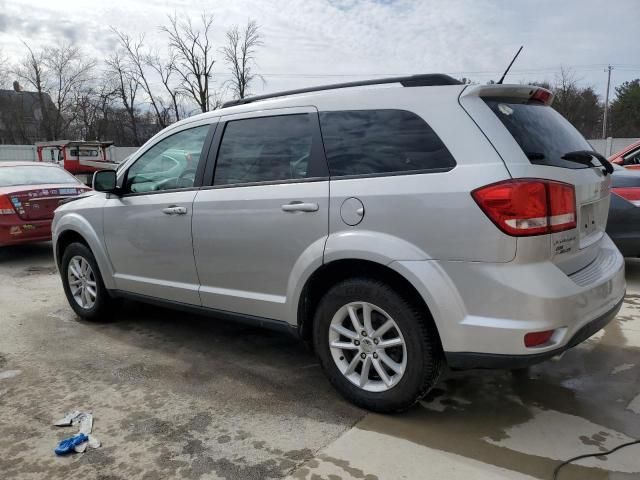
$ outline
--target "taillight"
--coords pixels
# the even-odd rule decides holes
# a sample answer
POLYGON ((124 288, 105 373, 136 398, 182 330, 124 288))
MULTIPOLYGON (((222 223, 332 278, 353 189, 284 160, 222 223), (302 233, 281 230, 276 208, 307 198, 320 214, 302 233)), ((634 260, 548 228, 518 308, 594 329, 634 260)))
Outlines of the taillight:
POLYGON ((14 208, 11 202, 9 197, 5 195, 0 195, 0 215, 13 215, 16 213, 14 208))
POLYGON ((474 199, 487 216, 504 232, 513 236, 530 236, 547 234, 576 228, 576 215, 575 188, 569 184, 540 179, 513 179, 500 182, 476 189, 471 193, 474 199))
POLYGON ((640 206, 640 188, 634 187, 628 187, 626 188, 612 188, 611 192, 621 197, 631 203, 635 206, 640 206))
POLYGON ((547 330, 549 331, 535 332, 527 333, 524 337, 525 346, 529 348, 543 345, 549 342, 555 330, 547 330))

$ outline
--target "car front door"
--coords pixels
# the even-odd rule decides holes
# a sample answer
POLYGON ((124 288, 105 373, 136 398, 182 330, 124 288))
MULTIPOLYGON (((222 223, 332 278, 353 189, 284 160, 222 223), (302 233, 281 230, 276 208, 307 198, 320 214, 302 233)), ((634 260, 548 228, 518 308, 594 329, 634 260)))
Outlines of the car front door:
POLYGON ((200 122, 175 132, 169 132, 140 155, 119 177, 122 187, 122 195, 109 197, 104 208, 104 237, 108 253, 115 272, 116 288, 123 291, 166 300, 194 305, 201 305, 198 291, 199 285, 193 254, 191 227, 193 201, 203 176, 205 159, 215 125, 200 122))
POLYGON ((321 263, 324 245, 328 232, 328 211, 329 185, 316 108, 310 107, 273 110, 223 117, 217 129, 212 152, 217 148, 214 179, 199 191, 194 204, 193 232, 194 250, 201 285, 200 294, 204 306, 215 309, 285 321, 293 299, 286 297, 297 270, 308 261, 321 263))

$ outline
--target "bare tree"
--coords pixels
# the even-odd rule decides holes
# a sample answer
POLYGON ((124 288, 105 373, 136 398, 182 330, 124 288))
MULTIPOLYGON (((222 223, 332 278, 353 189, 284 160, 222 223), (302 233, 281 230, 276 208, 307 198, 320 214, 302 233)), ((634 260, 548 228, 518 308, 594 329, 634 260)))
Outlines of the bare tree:
POLYGON ((176 14, 168 16, 170 25, 160 27, 160 30, 168 35, 170 49, 176 61, 177 71, 181 81, 181 88, 184 93, 194 100, 202 112, 210 111, 212 103, 217 103, 214 92, 210 91, 211 83, 211 74, 215 61, 213 57, 213 46, 211 38, 213 27, 213 16, 202 13, 201 18, 201 25, 197 28, 189 18, 181 19, 176 14))
POLYGON ((160 79, 169 97, 175 121, 179 121, 182 115, 180 105, 180 93, 178 89, 174 88, 173 79, 174 74, 177 72, 176 65, 176 54, 172 51, 167 59, 162 59, 158 53, 150 54, 146 55, 146 64, 156 72, 160 79))
POLYGON ((592 87, 584 87, 580 86, 581 79, 575 76, 574 72, 562 66, 552 88, 555 98, 553 103, 553 107, 569 120, 582 134, 588 138, 596 138, 602 127, 602 119, 603 107, 598 96, 592 87))
POLYGON ((66 44, 35 51, 25 43, 28 52, 25 58, 15 66, 12 72, 18 78, 34 89, 38 96, 39 104, 43 127, 46 132, 47 139, 52 140, 58 139, 65 135, 69 126, 74 120, 75 109, 74 102, 78 92, 84 88, 91 81, 96 63, 93 59, 86 60, 79 48, 66 44))
POLYGON ((40 113, 42 121, 39 129, 44 130, 46 139, 50 140, 54 139, 49 128, 50 124, 50 118, 53 113, 49 107, 50 103, 50 98, 46 92, 48 88, 46 76, 46 70, 43 51, 34 51, 27 43, 23 42, 27 52, 24 58, 12 68, 11 73, 19 80, 23 81, 28 86, 34 89, 37 94, 40 107, 40 113))
POLYGON ((114 89, 127 114, 129 121, 133 139, 136 146, 141 144, 138 125, 138 119, 136 113, 136 104, 140 80, 136 71, 132 71, 122 57, 120 53, 116 52, 110 57, 106 61, 111 79, 113 83, 114 89))
POLYGON ((9 81, 9 70, 8 65, 9 65, 7 57, 3 53, 2 49, 0 49, 0 89, 7 88, 9 81))
POLYGON ((46 48, 44 52, 45 57, 44 62, 51 84, 49 93, 56 108, 51 119, 51 131, 54 139, 58 139, 65 134, 69 126, 75 119, 76 112, 75 101, 80 93, 93 78, 96 62, 92 59, 86 59, 82 52, 76 47, 66 44, 56 47, 46 48))
POLYGON ((136 40, 131 38, 127 33, 120 31, 113 27, 110 28, 118 37, 121 46, 127 58, 130 68, 135 71, 139 81, 140 86, 146 95, 155 113, 160 128, 164 128, 167 126, 166 115, 164 114, 160 99, 155 94, 147 77, 146 71, 146 67, 149 63, 149 54, 144 51, 144 34, 140 35, 136 40))
POLYGON ((230 87, 235 97, 241 99, 245 97, 248 92, 248 88, 251 82, 258 76, 252 72, 255 64, 255 55, 257 48, 263 45, 258 24, 253 20, 249 20, 242 31, 237 25, 228 30, 226 34, 226 44, 222 49, 224 59, 230 70, 232 78, 229 82, 230 87))
POLYGON ((101 140, 106 140, 106 125, 108 122, 113 100, 117 98, 117 92, 111 82, 106 81, 102 81, 98 84, 90 87, 78 93, 75 102, 77 112, 76 117, 75 128, 78 138, 101 140))

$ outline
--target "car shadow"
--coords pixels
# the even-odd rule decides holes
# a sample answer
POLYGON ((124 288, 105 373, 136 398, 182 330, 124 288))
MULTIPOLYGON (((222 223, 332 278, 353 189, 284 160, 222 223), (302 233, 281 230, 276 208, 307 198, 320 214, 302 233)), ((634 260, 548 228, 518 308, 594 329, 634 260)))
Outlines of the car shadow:
POLYGON ((258 411, 267 397, 274 413, 282 409, 306 407, 312 416, 321 411, 335 419, 359 417, 365 413, 342 399, 327 381, 315 356, 300 339, 286 333, 242 324, 210 316, 199 315, 126 300, 111 320, 100 323, 93 323, 74 319, 92 332, 90 336, 103 345, 117 345, 131 352, 121 366, 112 371, 116 381, 131 381, 140 376, 142 381, 158 376, 183 390, 214 391, 217 397, 223 397, 231 392, 235 392, 229 401, 246 402, 258 411), (223 386, 228 384, 236 385, 227 391, 223 386))
POLYGON ((53 251, 51 242, 42 242, 29 244, 8 246, 0 247, 0 265, 7 266, 14 266, 31 265, 35 263, 39 264, 49 263, 53 266, 53 251))

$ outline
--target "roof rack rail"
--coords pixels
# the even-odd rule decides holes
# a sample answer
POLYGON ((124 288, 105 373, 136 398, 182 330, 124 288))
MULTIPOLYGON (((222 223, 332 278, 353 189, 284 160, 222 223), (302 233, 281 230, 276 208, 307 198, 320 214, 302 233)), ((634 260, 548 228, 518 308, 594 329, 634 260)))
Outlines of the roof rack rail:
POLYGON ((372 80, 358 81, 334 84, 284 91, 261 95, 225 102, 221 108, 246 104, 262 100, 291 95, 321 91, 354 87, 363 86, 399 83, 404 87, 440 86, 447 85, 455 85, 463 83, 450 76, 443 74, 422 74, 418 75, 384 78, 372 80))

